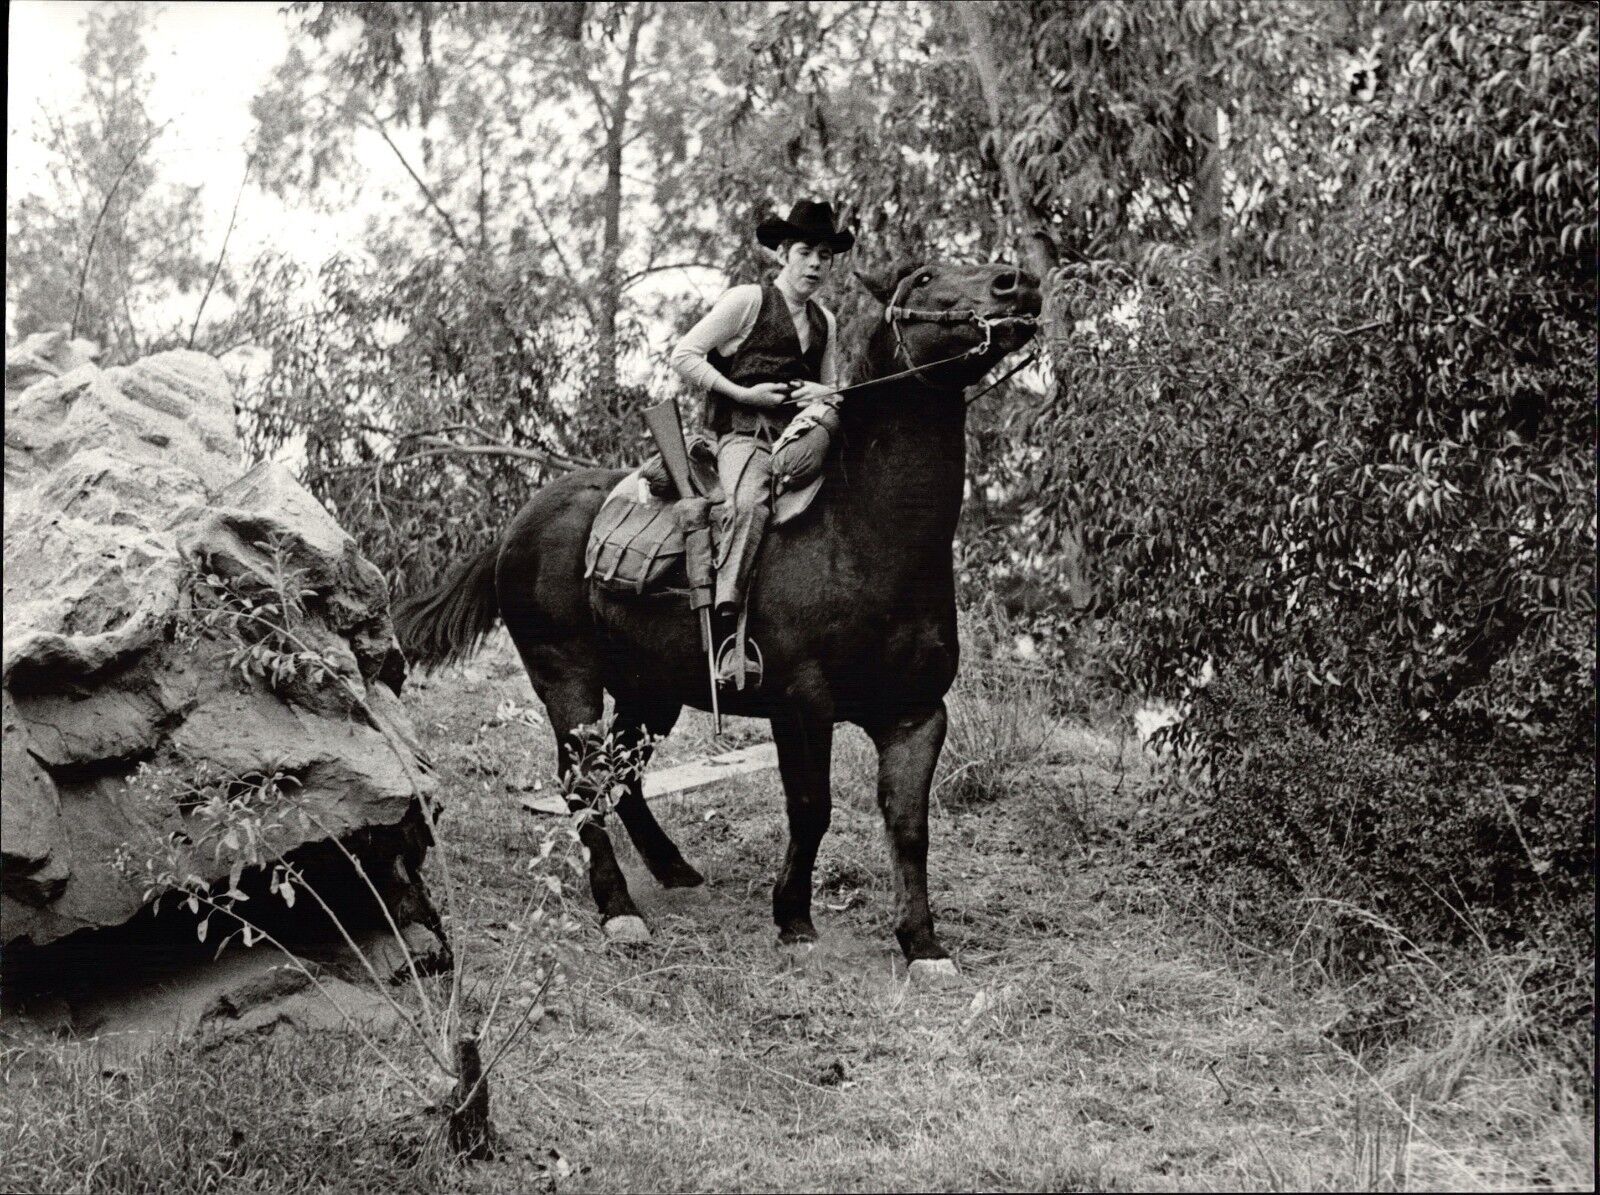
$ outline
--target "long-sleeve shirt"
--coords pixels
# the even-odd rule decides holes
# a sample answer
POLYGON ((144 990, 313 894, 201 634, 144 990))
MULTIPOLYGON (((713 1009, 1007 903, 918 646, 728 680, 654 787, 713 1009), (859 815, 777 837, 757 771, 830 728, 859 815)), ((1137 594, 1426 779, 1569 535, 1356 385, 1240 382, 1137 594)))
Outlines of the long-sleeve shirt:
MULTIPOLYGON (((731 356, 743 344, 756 322, 761 308, 762 286, 755 284, 734 286, 723 294, 704 317, 679 341, 670 358, 673 369, 697 390, 717 392, 715 383, 726 380, 707 358, 713 349, 724 357, 731 356)), ((819 370, 821 384, 832 387, 839 382, 834 315, 819 303, 827 329, 827 340, 819 370)), ((794 322, 802 353, 809 348, 810 328, 803 302, 797 303, 780 282, 776 285, 794 322)))

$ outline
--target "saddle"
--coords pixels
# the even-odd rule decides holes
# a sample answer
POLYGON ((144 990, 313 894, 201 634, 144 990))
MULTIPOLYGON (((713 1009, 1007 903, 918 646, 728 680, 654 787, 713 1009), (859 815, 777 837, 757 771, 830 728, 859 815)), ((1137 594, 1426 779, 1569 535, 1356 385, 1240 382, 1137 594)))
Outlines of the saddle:
MULTIPOLYGON (((586 548, 586 577, 592 584, 610 592, 637 596, 661 593, 686 594, 709 583, 722 556, 720 530, 725 498, 718 475, 715 448, 705 436, 691 435, 686 444, 695 497, 680 500, 659 454, 654 454, 612 488, 594 521, 586 548), (709 534, 703 538, 694 534, 703 527, 709 534)), ((811 506, 824 481, 818 453, 815 476, 794 479, 799 483, 778 489, 770 525, 778 527, 791 522, 811 506)), ((797 419, 774 447, 774 464, 784 459, 786 449, 819 432, 830 438, 834 425, 816 429, 816 420, 797 419)))
MULTIPOLYGON (((727 498, 720 485, 715 450, 704 437, 694 436, 685 441, 691 496, 680 497, 658 453, 621 480, 607 496, 595 518, 586 547, 585 576, 591 585, 591 601, 597 590, 635 596, 673 594, 684 596, 690 609, 699 613, 710 649, 708 615, 720 567, 732 567, 724 556, 738 537, 721 535, 727 498)), ((774 491, 772 525, 780 526, 791 521, 810 506, 823 482, 822 464, 838 422, 837 412, 823 403, 799 414, 772 447, 774 491)), ((736 630, 713 655, 712 672, 743 690, 749 674, 759 687, 764 669, 757 646, 747 638, 748 605, 740 607, 736 630)))

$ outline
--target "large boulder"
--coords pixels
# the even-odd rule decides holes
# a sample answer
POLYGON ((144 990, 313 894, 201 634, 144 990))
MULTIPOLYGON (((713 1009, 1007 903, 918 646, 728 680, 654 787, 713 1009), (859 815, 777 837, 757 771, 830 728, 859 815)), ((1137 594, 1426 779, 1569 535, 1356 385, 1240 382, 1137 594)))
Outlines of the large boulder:
MULTIPOLYGON (((271 845, 285 852, 333 838, 399 853, 402 865, 376 858, 385 876, 413 874, 428 834, 418 806, 433 785, 398 697, 405 665, 392 634, 385 580, 322 506, 278 463, 244 469, 229 382, 216 359, 194 352, 165 352, 127 367, 100 369, 78 343, 30 340, 7 355, 4 533, 3 791, 0 827, 0 940, 41 945, 81 930, 121 925, 141 910, 147 876, 138 872, 155 845, 192 827, 193 777, 248 784, 277 772, 290 778, 298 815, 278 818, 271 845), (207 626, 196 617, 223 592, 253 603, 269 600, 288 582, 293 588, 286 637, 267 640, 279 652, 302 652, 302 666, 278 676, 247 675, 236 664, 240 643, 260 636, 273 615, 207 626)), ((209 880, 227 876, 235 859, 203 851, 189 863, 209 880)))

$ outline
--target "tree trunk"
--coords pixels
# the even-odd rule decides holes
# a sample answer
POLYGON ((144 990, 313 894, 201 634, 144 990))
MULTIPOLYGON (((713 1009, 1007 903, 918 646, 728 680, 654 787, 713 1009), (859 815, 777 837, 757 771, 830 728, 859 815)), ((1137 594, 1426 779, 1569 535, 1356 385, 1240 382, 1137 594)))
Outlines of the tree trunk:
POLYGON ((1044 281, 1057 264, 1056 247, 1039 217, 1024 186, 1009 144, 1010 136, 1003 117, 1004 100, 993 40, 992 22, 988 5, 964 1, 953 6, 967 33, 969 51, 990 118, 991 133, 1011 212, 1018 234, 1025 266, 1044 281))
POLYGON ((483 1071, 479 1043, 475 1037, 464 1036, 456 1042, 457 1076, 448 1123, 448 1138, 451 1151, 459 1157, 475 1161, 489 1160, 493 1155, 488 1080, 483 1071))
POLYGON ((1226 261, 1223 215, 1223 158, 1220 140, 1220 110, 1215 98, 1207 95, 1189 110, 1189 130, 1196 143, 1197 159, 1191 186, 1191 229, 1194 245, 1204 251, 1213 268, 1221 269, 1226 261))
POLYGON ((603 196, 602 256, 596 317, 597 327, 597 382, 607 401, 611 401, 617 387, 617 323, 623 287, 619 265, 621 250, 620 218, 623 178, 623 153, 640 36, 649 14, 649 5, 641 3, 635 8, 616 95, 606 122, 606 180, 603 196))

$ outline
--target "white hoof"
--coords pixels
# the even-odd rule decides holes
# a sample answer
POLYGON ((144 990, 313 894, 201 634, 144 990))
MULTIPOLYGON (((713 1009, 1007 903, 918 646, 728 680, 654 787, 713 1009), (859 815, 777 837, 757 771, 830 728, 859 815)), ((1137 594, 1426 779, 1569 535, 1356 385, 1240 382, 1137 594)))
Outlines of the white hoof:
POLYGON ((613 917, 604 923, 604 931, 608 941, 620 944, 635 944, 648 942, 651 936, 649 928, 641 917, 633 915, 613 917))
POLYGON ((918 959, 911 962, 908 968, 908 978, 914 985, 939 987, 951 985, 960 981, 960 974, 954 962, 946 957, 941 959, 918 959))
POLYGON ((781 967, 803 969, 809 967, 817 953, 817 943, 813 941, 792 943, 776 943, 775 950, 781 967))

